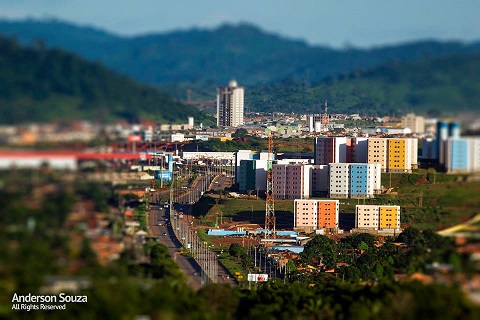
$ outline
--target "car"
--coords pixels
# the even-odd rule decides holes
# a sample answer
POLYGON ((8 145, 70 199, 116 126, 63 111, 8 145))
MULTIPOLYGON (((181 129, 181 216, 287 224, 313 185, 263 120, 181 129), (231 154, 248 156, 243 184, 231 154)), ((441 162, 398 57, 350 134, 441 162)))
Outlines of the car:
POLYGON ((164 232, 163 235, 164 236, 166 236, 168 234, 164 232))
POLYGON ((162 226, 162 223, 158 223, 158 226, 162 226))

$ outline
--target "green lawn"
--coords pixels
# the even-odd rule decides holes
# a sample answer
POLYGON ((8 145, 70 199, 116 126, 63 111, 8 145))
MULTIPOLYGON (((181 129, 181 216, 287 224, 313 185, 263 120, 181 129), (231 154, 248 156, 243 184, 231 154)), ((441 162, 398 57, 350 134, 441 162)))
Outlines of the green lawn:
MULTIPOLYGON (((340 213, 354 213, 356 204, 381 204, 400 205, 402 209, 401 226, 414 226, 422 229, 429 228, 436 230, 457 224, 480 212, 480 181, 466 182, 463 175, 449 175, 442 173, 435 173, 435 185, 433 178, 433 172, 428 173, 424 170, 418 170, 412 174, 382 174, 382 182, 384 186, 392 185, 394 194, 380 195, 373 199, 340 199, 340 213)), ((232 199, 228 198, 216 199, 206 197, 196 207, 203 216, 202 222, 212 225, 221 221, 225 222, 246 223, 255 223, 263 226, 265 217, 265 201, 261 199, 232 199)), ((276 200, 275 205, 278 229, 293 227, 293 200, 276 200)))

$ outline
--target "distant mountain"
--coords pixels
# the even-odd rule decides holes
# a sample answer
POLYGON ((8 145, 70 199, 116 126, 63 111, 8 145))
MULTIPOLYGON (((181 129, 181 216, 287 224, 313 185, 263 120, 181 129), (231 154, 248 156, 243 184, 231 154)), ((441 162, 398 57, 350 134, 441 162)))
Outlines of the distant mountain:
POLYGON ((70 53, 57 49, 26 48, 19 45, 14 41, 0 37, 0 122, 9 124, 27 122, 40 122, 61 119, 72 119, 77 118, 108 121, 118 119, 125 119, 134 121, 140 118, 161 122, 177 122, 186 123, 188 116, 193 116, 199 121, 214 122, 194 107, 183 105, 172 100, 168 95, 160 93, 155 89, 136 82, 124 76, 120 76, 97 63, 88 62, 70 53))
POLYGON ((35 20, 7 21, 0 21, 0 33, 14 37, 24 44, 61 48, 74 52, 90 60, 100 62, 122 74, 128 75, 141 82, 155 85, 177 83, 210 83, 212 92, 215 92, 215 85, 224 84, 235 77, 241 85, 269 84, 281 81, 287 78, 297 81, 318 82, 324 78, 380 65, 394 61, 398 62, 415 60, 420 58, 469 53, 480 52, 480 43, 465 44, 460 42, 422 41, 369 49, 354 49, 336 50, 328 47, 312 46, 303 41, 288 39, 278 35, 267 33, 252 25, 247 24, 231 25, 223 25, 213 30, 200 30, 196 29, 131 37, 121 37, 88 27, 79 26, 56 20, 39 21, 35 20))
POLYGON ((357 71, 336 77, 331 77, 314 85, 289 80, 272 85, 248 87, 245 94, 245 103, 250 111, 271 111, 305 113, 322 113, 324 109, 324 100, 328 99, 329 113, 359 113, 365 115, 399 115, 406 112, 414 112, 418 114, 443 115, 456 115, 460 112, 467 112, 480 114, 480 54, 474 54, 422 59, 412 62, 397 62, 370 69, 357 71))

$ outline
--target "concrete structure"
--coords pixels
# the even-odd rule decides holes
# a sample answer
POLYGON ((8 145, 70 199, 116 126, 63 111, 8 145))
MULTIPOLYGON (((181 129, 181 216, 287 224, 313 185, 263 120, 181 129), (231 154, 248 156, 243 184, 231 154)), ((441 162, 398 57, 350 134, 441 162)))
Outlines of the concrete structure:
POLYGON ((338 163, 334 164, 330 164, 329 173, 329 198, 373 198, 375 193, 381 188, 381 166, 378 164, 359 164, 338 163))
POLYGON ((467 173, 480 172, 480 137, 464 137, 460 138, 449 138, 441 143, 441 149, 444 150, 444 157, 439 160, 444 166, 445 170, 450 173, 467 173))
POLYGON ((239 179, 239 192, 243 193, 247 193, 247 191, 256 189, 255 182, 256 178, 255 180, 256 161, 254 160, 241 160, 240 163, 239 174, 240 172, 239 179))
POLYGON ((310 114, 312 115, 308 115, 307 120, 309 131, 310 132, 324 132, 329 131, 330 127, 329 128, 329 124, 322 124, 322 119, 324 116, 324 114, 310 114))
POLYGON ((183 159, 188 160, 200 160, 204 159, 217 160, 223 160, 234 161, 235 159, 235 152, 209 152, 203 151, 201 152, 182 152, 181 154, 183 159))
POLYGON ((355 228, 359 229, 380 230, 400 230, 400 206, 376 205, 357 205, 356 208, 355 224, 355 228))
POLYGON ((380 190, 381 186, 381 169, 379 164, 351 164, 350 169, 349 186, 350 184, 349 196, 352 198, 368 198, 373 197, 376 191, 380 190))
POLYGON ((356 205, 355 214, 355 228, 365 229, 378 230, 379 226, 379 207, 375 205, 356 205))
MULTIPOLYGON (((241 160, 263 160, 264 162, 256 164, 256 168, 266 168, 266 163, 268 159, 268 152, 263 151, 259 153, 251 150, 240 150, 234 154, 235 158, 234 162, 235 164, 235 183, 239 183, 240 174, 239 169, 240 171, 240 164, 241 160)), ((274 154, 271 154, 271 157, 273 161, 274 159, 274 154)), ((265 190, 263 187, 261 190, 265 190)), ((258 176, 256 179, 259 180, 258 176)))
POLYGON ((328 228, 338 228, 339 216, 339 200, 312 200, 294 199, 294 228, 313 228, 314 230, 328 228))
POLYGON ((381 164, 381 171, 386 171, 387 167, 387 146, 388 140, 385 138, 377 138, 373 137, 368 139, 368 156, 367 154, 368 163, 373 164, 381 164))
POLYGON ((437 144, 435 139, 430 138, 426 138, 421 140, 422 147, 421 150, 422 150, 421 154, 418 158, 429 159, 436 159, 437 151, 437 144))
POLYGON ((347 137, 317 137, 315 140, 315 165, 323 165, 333 163, 343 163, 347 162, 347 137))
POLYGON ((312 165, 311 168, 311 191, 313 196, 325 196, 328 194, 329 184, 329 165, 312 165))
POLYGON ((418 167, 418 140, 415 138, 369 138, 368 143, 368 163, 376 163, 380 164, 383 172, 410 172, 418 167))
POLYGON ((348 198, 350 189, 350 164, 346 163, 332 163, 329 167, 329 198, 348 198))
POLYGON ((439 121, 437 125, 436 142, 438 163, 445 171, 453 173, 465 173, 480 172, 480 137, 460 137, 460 124, 457 122, 450 122, 450 123, 439 121))
POLYGON ((275 164, 272 166, 273 174, 273 191, 275 199, 282 199, 309 198, 311 194, 311 165, 295 164, 275 164))
POLYGON ((399 230, 400 228, 400 206, 379 206, 379 229, 392 229, 399 230))
POLYGON ((387 172, 411 172, 412 169, 416 169, 418 166, 417 157, 418 159, 418 152, 417 147, 418 141, 417 139, 403 138, 388 138, 388 151, 387 155, 388 159, 387 164, 387 172))
POLYGON ((354 138, 347 138, 346 158, 346 162, 353 163, 368 163, 368 138, 364 137, 356 137, 354 138))
POLYGON ((383 126, 379 127, 370 127, 362 128, 361 131, 363 134, 374 135, 380 134, 397 135, 405 135, 413 133, 411 132, 413 131, 409 128, 396 127, 386 127, 383 126))
POLYGON ((10 170, 11 168, 22 169, 38 169, 44 166, 47 166, 53 169, 74 171, 77 170, 77 157, 72 154, 56 154, 29 152, 12 152, 10 153, 0 154, 0 170, 10 170))
POLYGON ((218 87, 217 92, 217 126, 233 127, 237 127, 244 124, 244 87, 239 87, 236 81, 232 80, 227 87, 218 87))
POLYGON ((414 114, 412 112, 401 118, 403 128, 404 127, 410 129, 412 133, 424 133, 425 131, 425 121, 424 117, 420 116, 417 116, 414 114))
POLYGON ((248 160, 241 160, 240 165, 237 172, 238 174, 239 191, 242 193, 246 193, 249 191, 255 192, 260 191, 264 192, 266 189, 267 159, 257 160, 250 159, 248 160))
POLYGON ((368 138, 362 137, 355 138, 345 137, 318 137, 315 141, 315 165, 323 165, 331 163, 367 163, 368 159, 368 138))
POLYGON ((171 137, 171 142, 181 142, 185 141, 185 135, 182 133, 175 133, 177 134, 172 134, 171 137))

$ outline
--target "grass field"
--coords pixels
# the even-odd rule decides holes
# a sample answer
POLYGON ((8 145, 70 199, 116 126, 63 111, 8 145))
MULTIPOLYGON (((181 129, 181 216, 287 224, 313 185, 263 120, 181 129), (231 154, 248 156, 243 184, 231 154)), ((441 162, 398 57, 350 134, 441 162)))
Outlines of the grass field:
MULTIPOLYGON (((449 175, 418 170, 412 174, 382 174, 382 184, 386 187, 393 187, 393 193, 378 196, 373 199, 340 199, 340 224, 348 230, 354 222, 353 217, 356 204, 379 204, 400 205, 402 212, 401 219, 402 227, 412 226, 424 229, 428 228, 438 230, 460 223, 480 212, 480 181, 467 181, 463 175, 449 175)), ((206 225, 213 226, 221 222, 236 223, 256 223, 263 227, 265 216, 265 201, 250 199, 232 199, 228 198, 216 199, 205 197, 196 206, 194 211, 206 225)), ((293 228, 293 200, 276 200, 275 205, 277 224, 277 229, 293 228)))

